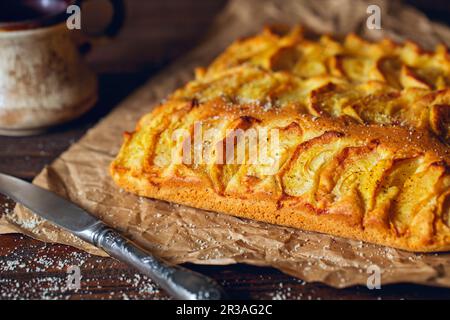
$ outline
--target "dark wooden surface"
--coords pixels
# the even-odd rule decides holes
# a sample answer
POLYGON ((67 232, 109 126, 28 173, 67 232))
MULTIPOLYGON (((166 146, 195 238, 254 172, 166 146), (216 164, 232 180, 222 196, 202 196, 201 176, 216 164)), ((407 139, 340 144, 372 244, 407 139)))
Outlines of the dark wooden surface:
MULTIPOLYGON (((156 285, 127 266, 112 259, 95 257, 67 246, 45 244, 21 235, 2 235, 0 239, 0 299, 168 299, 167 295, 158 289, 156 285), (71 266, 79 266, 81 270, 81 288, 77 290, 68 290, 66 285, 67 275, 66 270, 71 266)), ((188 44, 186 40, 178 46, 172 46, 176 30, 152 29, 151 34, 155 43, 159 42, 163 45, 154 51, 155 56, 149 58, 144 72, 123 74, 105 74, 100 77, 101 83, 100 102, 92 111, 80 119, 54 129, 40 136, 21 138, 0 137, 0 172, 4 172, 29 180, 79 138, 115 105, 130 93, 150 75, 162 67, 160 57, 172 57, 180 54, 195 43, 201 35, 198 30, 207 29, 199 23, 199 18, 205 26, 221 5, 216 4, 204 7, 207 1, 197 2, 194 7, 187 5, 179 7, 181 13, 170 15, 164 19, 155 15, 154 23, 170 24, 170 19, 179 26, 181 35, 186 38, 196 36, 188 44), (185 12, 192 12, 191 16, 185 12)), ((244 265, 220 266, 208 266, 186 265, 188 267, 217 279, 225 288, 232 298, 243 299, 403 299, 450 299, 450 289, 435 288, 413 285, 398 285, 382 286, 382 290, 369 290, 363 286, 338 290, 319 284, 309 283, 290 277, 270 268, 263 268, 244 265)), ((14 203, 0 195, 0 214, 11 211, 14 203)), ((157 4, 152 0, 148 7, 154 6, 174 12, 169 4, 182 1, 170 0, 157 4)), ((105 62, 114 63, 113 54, 106 58, 97 69, 104 69, 105 62)), ((119 46, 109 52, 120 56, 124 49, 119 46)), ((136 65, 140 65, 142 61, 138 61, 136 65)))

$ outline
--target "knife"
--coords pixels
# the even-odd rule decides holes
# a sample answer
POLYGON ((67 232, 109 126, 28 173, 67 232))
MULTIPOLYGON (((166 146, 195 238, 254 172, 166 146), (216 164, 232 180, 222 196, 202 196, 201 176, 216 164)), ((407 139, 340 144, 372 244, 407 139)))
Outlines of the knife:
POLYGON ((0 173, 0 192, 29 209, 41 217, 72 233, 85 241, 102 249, 111 256, 134 267, 144 274, 148 276, 176 299, 189 300, 216 300, 227 299, 224 291, 213 279, 179 266, 170 264, 146 251, 127 239, 95 217, 76 205, 49 191, 19 179, 0 173))

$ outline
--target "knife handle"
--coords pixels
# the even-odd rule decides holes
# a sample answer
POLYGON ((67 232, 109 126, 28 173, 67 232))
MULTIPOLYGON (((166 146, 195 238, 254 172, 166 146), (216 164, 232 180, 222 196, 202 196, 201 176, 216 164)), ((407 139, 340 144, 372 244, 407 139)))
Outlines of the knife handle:
POLYGON ((102 249, 115 258, 133 266, 156 282, 172 296, 176 299, 185 300, 221 300, 227 298, 222 288, 212 279, 177 265, 172 265, 150 254, 122 236, 114 230, 106 226, 103 226, 96 230, 92 238, 94 244, 102 249))

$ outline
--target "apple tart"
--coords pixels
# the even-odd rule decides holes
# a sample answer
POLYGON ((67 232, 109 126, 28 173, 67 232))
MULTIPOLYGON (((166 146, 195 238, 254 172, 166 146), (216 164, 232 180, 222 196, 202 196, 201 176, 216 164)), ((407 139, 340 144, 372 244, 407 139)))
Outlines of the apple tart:
POLYGON ((434 52, 426 52, 410 41, 400 45, 388 40, 371 43, 351 34, 339 42, 326 35, 314 40, 306 38, 299 27, 283 35, 267 28, 260 35, 235 42, 207 68, 197 68, 195 79, 176 91, 151 112, 140 119, 134 132, 126 134, 121 150, 111 166, 112 177, 121 188, 139 195, 266 222, 355 239, 412 251, 445 251, 450 249, 450 173, 449 169, 450 77, 450 60, 446 47, 438 46, 434 52))

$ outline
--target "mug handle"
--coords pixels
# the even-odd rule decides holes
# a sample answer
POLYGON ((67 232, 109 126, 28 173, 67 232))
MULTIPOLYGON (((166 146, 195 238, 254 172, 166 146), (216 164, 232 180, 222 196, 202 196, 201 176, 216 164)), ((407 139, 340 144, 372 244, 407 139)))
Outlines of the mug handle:
MULTIPOLYGON (((107 38, 112 38, 116 36, 120 31, 124 23, 125 19, 125 5, 123 0, 109 0, 112 6, 113 10, 113 16, 109 24, 102 33, 101 35, 97 36, 88 35, 89 37, 98 38, 106 37, 107 38)), ((75 4, 81 7, 82 3, 90 1, 91 0, 75 0, 75 4)))

